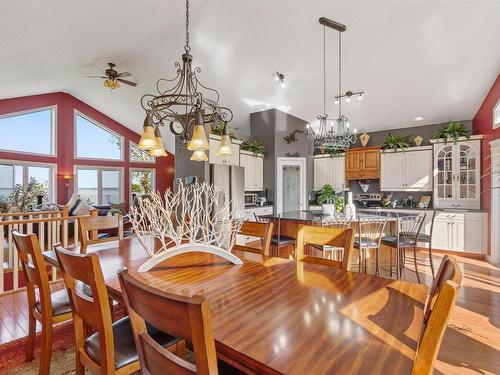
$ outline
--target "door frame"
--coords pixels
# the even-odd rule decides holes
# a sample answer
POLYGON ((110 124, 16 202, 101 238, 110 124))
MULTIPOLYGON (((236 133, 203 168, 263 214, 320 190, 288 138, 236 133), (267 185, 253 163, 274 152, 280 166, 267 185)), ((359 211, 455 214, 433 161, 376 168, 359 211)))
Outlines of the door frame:
POLYGON ((307 195, 306 180, 307 157, 277 157, 276 162, 276 199, 277 203, 276 208, 278 214, 282 214, 283 206, 282 196, 283 174, 283 166, 290 165, 296 165, 300 167, 301 191, 300 193, 301 201, 299 204, 300 210, 305 208, 306 199, 307 195))
POLYGON ((500 173, 500 139, 498 139, 490 142, 490 154, 491 158, 490 171, 490 187, 491 191, 490 212, 490 226, 489 230, 490 234, 490 249, 491 254, 487 256, 487 260, 493 263, 500 263, 500 233, 492 229, 500 227, 500 176, 495 173, 500 173))

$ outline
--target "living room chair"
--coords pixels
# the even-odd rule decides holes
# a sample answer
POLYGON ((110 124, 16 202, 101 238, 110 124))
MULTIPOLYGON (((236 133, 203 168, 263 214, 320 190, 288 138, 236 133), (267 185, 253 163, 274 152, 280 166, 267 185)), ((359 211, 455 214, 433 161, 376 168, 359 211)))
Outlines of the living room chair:
POLYGON ((79 219, 79 227, 81 243, 83 249, 89 245, 111 241, 124 239, 123 228, 123 216, 119 215, 115 215, 113 216, 97 216, 83 217, 79 219), (117 236, 108 236, 99 238, 98 231, 106 230, 110 230, 115 228, 117 231, 117 236))

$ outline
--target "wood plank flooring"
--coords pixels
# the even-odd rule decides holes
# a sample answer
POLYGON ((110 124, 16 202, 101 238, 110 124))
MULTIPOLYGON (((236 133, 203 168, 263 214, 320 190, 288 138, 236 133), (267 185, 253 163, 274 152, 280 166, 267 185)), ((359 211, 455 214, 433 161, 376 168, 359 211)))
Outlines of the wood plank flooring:
MULTIPOLYGON (((464 271, 463 285, 441 348, 434 374, 500 374, 500 268, 481 260, 456 257, 464 271)), ((0 343, 4 343, 26 336, 27 332, 27 311, 26 292, 21 292, 0 295, 0 343)), ((425 252, 417 256, 422 280, 425 284, 430 285, 432 280, 425 252)), ((406 270, 404 278, 411 281, 416 281, 415 273, 406 270)), ((442 255, 438 254, 433 258, 438 269, 442 255)), ((54 284, 53 289, 59 289, 63 287, 61 283, 54 284)), ((407 259, 408 265, 412 265, 411 259, 407 259)))

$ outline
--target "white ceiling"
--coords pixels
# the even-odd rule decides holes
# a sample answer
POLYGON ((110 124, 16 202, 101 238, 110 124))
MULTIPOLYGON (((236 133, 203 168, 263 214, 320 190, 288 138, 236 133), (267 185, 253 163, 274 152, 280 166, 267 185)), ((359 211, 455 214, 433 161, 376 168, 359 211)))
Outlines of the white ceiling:
MULTIPOLYGON (((194 65, 202 68, 201 81, 221 92, 221 102, 231 108, 235 115, 232 126, 244 133, 249 133, 249 113, 274 106, 311 122, 322 110, 322 28, 317 21, 321 15, 346 24, 348 29, 343 35, 343 90, 366 90, 365 100, 344 105, 352 126, 363 132, 472 118, 500 70, 500 1, 453 2, 449 1, 372 1, 368 2, 324 1, 193 0, 191 6, 191 41, 194 65), (287 88, 283 89, 272 78, 276 69, 285 74, 287 88), (422 116, 425 120, 415 124, 415 116, 422 116)), ((153 93, 156 80, 161 77, 170 78, 174 75, 174 62, 179 61, 184 43, 184 4, 183 0, 87 1, 48 1, 2 0, 0 6, 0 98, 56 91, 68 92, 136 131, 141 130, 144 113, 139 103, 142 93, 153 93), (92 66, 104 66, 107 61, 117 62, 119 70, 130 70, 140 83, 135 89, 127 86, 113 92, 103 87, 101 81, 83 78, 87 74, 93 74, 92 66)), ((327 29, 327 110, 332 116, 337 113, 333 100, 337 89, 337 33, 327 29)))

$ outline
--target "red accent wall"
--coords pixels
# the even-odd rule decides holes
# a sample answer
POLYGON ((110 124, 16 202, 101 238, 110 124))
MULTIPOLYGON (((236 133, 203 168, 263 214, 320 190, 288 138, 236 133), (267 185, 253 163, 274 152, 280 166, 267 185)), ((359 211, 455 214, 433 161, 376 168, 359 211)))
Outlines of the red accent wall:
MULTIPOLYGON (((57 192, 57 203, 64 204, 66 199, 65 183, 61 176, 65 174, 73 174, 75 165, 88 165, 118 167, 124 167, 124 199, 128 206, 130 193, 129 180, 129 167, 140 168, 156 168, 156 189, 162 192, 173 185, 174 167, 174 155, 168 153, 167 157, 156 158, 156 164, 129 162, 129 141, 139 143, 140 135, 78 99, 66 93, 59 92, 53 93, 5 99, 0 100, 0 115, 57 105, 57 156, 38 156, 0 151, 0 159, 42 162, 57 164, 56 178, 57 192), (74 113, 75 109, 124 137, 124 161, 82 160, 74 159, 74 113)), ((69 189, 68 196, 72 194, 74 186, 72 179, 69 189)))
MULTIPOLYGON (((486 96, 483 102, 473 120, 473 128, 475 134, 483 134, 484 136, 481 146, 481 156, 482 160, 481 167, 481 176, 483 176, 481 180, 481 204, 482 208, 490 213, 491 207, 491 195, 490 191, 491 185, 491 180, 489 175, 485 175, 488 173, 491 163, 491 158, 490 142, 499 138, 500 138, 500 128, 493 129, 493 110, 500 98, 500 74, 499 74, 486 96)), ((489 234, 488 238, 490 239, 492 230, 491 225, 491 215, 489 215, 489 234)), ((490 242, 488 240, 488 254, 491 255, 490 242)))

